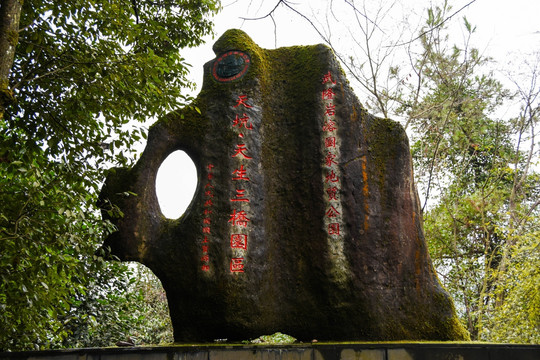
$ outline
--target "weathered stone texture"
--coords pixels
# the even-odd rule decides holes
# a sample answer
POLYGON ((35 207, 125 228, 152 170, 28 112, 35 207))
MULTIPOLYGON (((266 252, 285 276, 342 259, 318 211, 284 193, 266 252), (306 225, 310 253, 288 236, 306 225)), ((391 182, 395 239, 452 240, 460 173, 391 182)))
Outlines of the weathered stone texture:
POLYGON ((204 341, 223 338, 241 340, 281 331, 302 340, 400 340, 407 339, 452 340, 466 339, 468 335, 458 321, 451 300, 439 284, 428 254, 422 228, 422 217, 413 178, 408 141, 403 128, 394 121, 373 117, 366 112, 352 91, 331 50, 323 45, 266 50, 259 48, 243 31, 229 30, 213 46, 217 56, 237 49, 247 62, 238 59, 224 73, 229 75, 248 67, 244 75, 231 81, 217 82, 211 72, 223 63, 206 63, 203 89, 194 103, 201 111, 200 115, 193 107, 168 114, 151 128, 147 146, 139 162, 131 169, 117 169, 111 172, 102 191, 102 199, 118 206, 125 216, 112 218, 120 230, 108 238, 104 244, 122 259, 138 261, 150 267, 161 280, 166 289, 176 341, 204 341), (185 214, 179 220, 168 220, 161 215, 154 188, 156 172, 162 161, 174 150, 185 150, 197 165, 199 182, 194 199, 185 214), (233 215, 244 211, 243 223, 233 224, 233 215), (138 195, 121 197, 128 190, 138 195))

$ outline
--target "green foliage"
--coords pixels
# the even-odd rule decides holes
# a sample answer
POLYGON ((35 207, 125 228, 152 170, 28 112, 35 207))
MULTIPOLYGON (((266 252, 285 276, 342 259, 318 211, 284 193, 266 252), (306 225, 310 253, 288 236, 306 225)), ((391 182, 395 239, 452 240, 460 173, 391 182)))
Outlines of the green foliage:
POLYGON ((126 341, 131 340, 135 345, 173 343, 172 330, 165 293, 158 279, 143 265, 136 263, 129 264, 116 262, 108 262, 106 267, 93 276, 84 293, 78 293, 75 297, 69 312, 62 319, 65 328, 71 335, 63 340, 60 346, 67 348, 109 346, 113 346, 118 341, 126 341))
POLYGON ((489 315, 486 320, 483 337, 492 341, 502 342, 529 343, 540 344, 540 265, 540 234, 537 219, 536 228, 528 233, 521 236, 513 247, 507 271, 499 275, 499 282, 503 284, 495 289, 494 294, 500 301, 488 309, 489 315))
POLYGON ((256 339, 250 341, 250 343, 254 344, 277 345, 283 345, 295 343, 297 339, 289 335, 278 332, 275 333, 271 335, 265 335, 261 336, 256 339))
MULTIPOLYGON (((425 230, 433 260, 445 285, 452 294, 457 303, 457 308, 473 339, 495 341, 537 343, 540 326, 540 303, 537 295, 539 263, 525 260, 539 258, 539 221, 538 200, 540 193, 537 185, 540 175, 534 171, 534 161, 538 160, 534 138, 538 116, 540 88, 536 87, 537 72, 533 71, 529 74, 531 90, 520 95, 524 110, 514 119, 497 119, 494 112, 511 96, 487 69, 491 59, 483 58, 476 49, 471 49, 468 45, 447 47, 444 27, 437 26, 437 21, 429 19, 443 19, 448 8, 439 8, 429 11, 427 27, 421 36, 423 50, 414 73, 421 74, 422 93, 401 94, 402 106, 398 111, 407 116, 413 131, 413 154, 417 179, 425 197, 425 230)), ((471 37, 474 28, 465 20, 465 26, 471 37)))
POLYGON ((107 166, 131 162, 134 143, 146 136, 145 130, 133 128, 133 121, 145 121, 152 117, 163 114, 187 100, 181 89, 189 85, 186 79, 187 65, 180 55, 180 48, 200 44, 202 37, 212 31, 209 16, 217 11, 219 2, 211 0, 145 1, 72 1, 26 0, 22 9, 18 44, 10 79, 10 87, 15 93, 16 103, 7 108, 0 123, 0 291, 0 350, 44 349, 54 347, 111 345, 122 336, 135 336, 141 342, 169 341, 167 315, 162 292, 147 287, 156 280, 139 280, 126 265, 105 262, 98 251, 103 236, 114 229, 110 224, 102 221, 96 205, 98 192, 107 166), (141 305, 149 295, 152 305, 141 305))
POLYGON ((190 85, 186 79, 187 65, 181 55, 180 48, 200 44, 202 36, 209 33, 211 24, 205 15, 217 11, 216 1, 163 1, 151 2, 135 1, 136 6, 127 1, 78 1, 60 2, 44 0, 25 1, 21 18, 21 32, 11 80, 18 101, 16 106, 8 111, 6 118, 10 127, 22 129, 29 137, 46 147, 47 155, 54 157, 63 157, 82 166, 94 157, 128 161, 124 151, 146 134, 141 131, 128 131, 125 126, 131 120, 144 121, 176 107, 186 100, 181 89, 190 85), (111 154, 103 149, 106 144, 119 152, 111 154))
MULTIPOLYGON (((68 184, 70 180, 77 177, 66 162, 51 162, 40 147, 14 145, 10 147, 10 157, 17 160, 0 163, 0 201, 3 205, 0 211, 0 275, 1 279, 0 290, 0 327, 5 330, 0 334, 0 342, 2 349, 19 349, 31 344, 45 346, 67 335, 58 318, 70 310, 70 298, 78 291, 84 291, 87 271, 95 271, 99 265, 93 262, 92 254, 103 226, 93 213, 87 210, 94 200, 84 185, 76 181, 68 184)), ((1 124, 2 144, 8 143, 14 136, 24 144, 27 139, 24 135, 7 128, 1 124)))

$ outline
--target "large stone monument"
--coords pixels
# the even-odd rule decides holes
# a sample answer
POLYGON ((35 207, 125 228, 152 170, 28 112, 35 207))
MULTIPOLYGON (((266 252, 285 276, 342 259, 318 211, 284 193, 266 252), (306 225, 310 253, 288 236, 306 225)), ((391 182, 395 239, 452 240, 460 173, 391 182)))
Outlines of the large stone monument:
POLYGON ((123 214, 105 208, 104 213, 118 226, 118 231, 106 239, 105 244, 120 259, 138 261, 148 266, 161 280, 166 291, 176 341, 244 340, 280 331, 302 340, 460 340, 469 338, 456 317, 452 301, 440 285, 429 258, 423 233, 421 213, 413 178, 407 135, 397 122, 370 116, 356 98, 331 50, 323 45, 264 50, 260 48, 241 30, 229 30, 213 45, 217 58, 205 64, 204 85, 193 106, 168 114, 151 128, 146 148, 137 164, 131 169, 114 169, 108 177, 101 194, 104 206, 117 206, 123 214), (160 212, 155 190, 155 178, 159 166, 170 153, 180 148, 193 159, 198 171, 198 186, 193 200, 185 214, 177 220, 166 219, 160 212))

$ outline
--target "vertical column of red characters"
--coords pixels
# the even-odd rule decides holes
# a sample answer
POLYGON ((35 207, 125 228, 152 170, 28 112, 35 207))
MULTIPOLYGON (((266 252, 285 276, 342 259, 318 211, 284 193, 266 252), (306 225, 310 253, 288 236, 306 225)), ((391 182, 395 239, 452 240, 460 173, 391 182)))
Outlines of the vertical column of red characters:
POLYGON ((206 272, 210 271, 209 239, 212 235, 211 224, 211 216, 213 209, 214 187, 212 182, 214 175, 213 171, 214 165, 212 164, 206 164, 206 180, 204 190, 204 205, 202 225, 202 231, 201 250, 202 254, 200 259, 201 261, 201 270, 206 272))
POLYGON ((341 254, 343 250, 341 238, 343 230, 342 227, 342 210, 339 195, 341 189, 340 170, 338 166, 339 152, 339 143, 337 135, 338 125, 336 118, 336 107, 334 101, 335 94, 334 89, 336 83, 330 71, 323 76, 322 82, 324 86, 321 95, 324 106, 323 127, 322 126, 324 140, 322 145, 323 165, 324 170, 323 178, 326 203, 325 224, 326 230, 328 235, 331 240, 331 246, 332 252, 336 255, 341 254))
POLYGON ((250 220, 247 216, 247 212, 250 200, 246 185, 250 180, 248 171, 251 158, 245 141, 250 135, 253 130, 253 125, 248 114, 243 111, 253 107, 248 102, 248 95, 239 95, 234 106, 237 111, 231 125, 238 135, 238 140, 234 150, 231 156, 236 159, 236 166, 231 175, 231 179, 234 184, 234 192, 229 200, 233 205, 229 220, 230 226, 230 246, 232 253, 230 264, 230 273, 244 273, 245 269, 245 263, 248 246, 248 229, 250 220))

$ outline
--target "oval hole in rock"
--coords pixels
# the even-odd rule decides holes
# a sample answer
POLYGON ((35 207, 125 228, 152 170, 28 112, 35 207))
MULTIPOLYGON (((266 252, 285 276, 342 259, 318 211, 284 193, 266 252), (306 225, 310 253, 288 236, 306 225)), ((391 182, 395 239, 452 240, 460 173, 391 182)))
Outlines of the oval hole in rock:
POLYGON ((197 185, 197 171, 195 165, 189 156, 184 151, 178 150, 170 154, 162 163, 157 171, 155 188, 158 201, 162 213, 166 218, 173 219, 177 219, 184 213, 194 196, 197 185))

